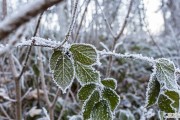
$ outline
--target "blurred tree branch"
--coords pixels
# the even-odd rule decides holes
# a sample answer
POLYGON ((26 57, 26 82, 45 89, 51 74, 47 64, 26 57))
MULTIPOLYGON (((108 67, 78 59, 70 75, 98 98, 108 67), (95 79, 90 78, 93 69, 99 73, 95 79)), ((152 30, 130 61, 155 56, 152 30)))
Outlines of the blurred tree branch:
POLYGON ((0 41, 4 39, 3 38, 7 37, 7 36, 22 25, 27 22, 33 17, 34 17, 40 13, 44 11, 48 8, 63 1, 64 0, 37 0, 35 1, 30 3, 24 6, 15 13, 7 17, 6 18, 5 20, 1 22, 0 27, 0 41), (22 14, 19 14, 20 13, 22 14))

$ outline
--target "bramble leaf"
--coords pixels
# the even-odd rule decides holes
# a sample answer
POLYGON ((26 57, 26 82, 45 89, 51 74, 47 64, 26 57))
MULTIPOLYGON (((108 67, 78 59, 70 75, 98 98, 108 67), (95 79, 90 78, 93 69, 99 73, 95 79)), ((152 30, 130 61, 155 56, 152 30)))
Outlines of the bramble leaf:
POLYGON ((100 99, 100 95, 99 91, 95 90, 91 95, 89 98, 90 99, 87 99, 83 105, 83 116, 84 120, 91 118, 90 117, 91 112, 96 102, 97 103, 100 99))
POLYGON ((91 66, 87 66, 82 64, 78 62, 75 62, 76 77, 77 79, 80 83, 81 84, 92 83, 93 82, 98 83, 100 78, 100 76, 99 72, 95 71, 91 66))
POLYGON ((171 105, 172 101, 168 98, 166 98, 168 97, 162 94, 159 96, 158 103, 158 105, 161 111, 168 112, 166 113, 171 113, 175 112, 171 105))
POLYGON ((179 98, 179 93, 175 91, 166 90, 164 93, 166 95, 174 102, 172 102, 172 106, 176 111, 177 112, 178 112, 179 106, 179 102, 180 96, 179 98))
POLYGON ((170 61, 166 59, 161 58, 163 59, 158 59, 156 65, 156 75, 157 79, 159 82, 162 88, 163 86, 166 87, 168 89, 178 89, 178 87, 175 75, 175 67, 173 63, 173 62, 170 61))
POLYGON ((72 62, 69 58, 69 57, 65 55, 59 50, 54 50, 54 52, 51 57, 50 62, 50 66, 51 70, 53 73, 54 79, 57 84, 63 91, 64 93, 66 90, 72 82, 72 81, 74 77, 74 67, 72 62))
POLYGON ((92 45, 86 44, 72 44, 72 47, 71 45, 70 50, 73 54, 74 60, 79 62, 85 65, 90 65, 94 64, 97 60, 97 54, 96 50, 92 45))
POLYGON ((120 101, 120 99, 116 92, 113 90, 109 88, 105 87, 102 91, 102 95, 104 99, 108 101, 109 104, 112 111, 116 108, 120 101))
POLYGON ((160 85, 158 81, 157 80, 156 76, 153 74, 152 75, 148 84, 148 88, 146 94, 146 107, 149 107, 153 105, 157 102, 157 100, 160 90, 160 85))
POLYGON ((109 106, 107 101, 105 100, 100 100, 99 102, 94 105, 96 106, 94 106, 92 111, 91 114, 91 120, 112 120, 112 112, 111 114, 110 106, 109 106))
POLYGON ((109 87, 113 89, 116 89, 117 85, 117 81, 113 78, 107 78, 101 81, 101 82, 104 86, 109 87))
POLYGON ((81 88, 78 92, 78 98, 83 101, 87 99, 92 93, 94 91, 96 87, 96 85, 92 83, 91 84, 87 84, 82 87, 81 88))

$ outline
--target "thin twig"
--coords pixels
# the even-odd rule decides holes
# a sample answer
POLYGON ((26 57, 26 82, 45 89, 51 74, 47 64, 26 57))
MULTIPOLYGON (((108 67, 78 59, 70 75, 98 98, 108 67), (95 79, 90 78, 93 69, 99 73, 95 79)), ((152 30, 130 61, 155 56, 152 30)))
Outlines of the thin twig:
MULTIPOLYGON (((115 51, 115 46, 118 40, 122 35, 127 24, 131 9, 132 9, 133 1, 134 0, 131 0, 129 6, 128 11, 125 18, 123 23, 122 26, 122 27, 118 33, 114 38, 113 45, 112 44, 112 49, 110 50, 115 51)), ((112 63, 112 56, 109 57, 109 62, 106 73, 106 77, 109 77, 111 71, 112 63)))
POLYGON ((85 7, 83 14, 81 18, 80 25, 78 27, 75 38, 74 42, 76 42, 77 39, 79 34, 80 28, 81 30, 82 23, 84 19, 86 12, 87 14, 87 9, 90 2, 90 0, 88 0, 85 7))
POLYGON ((74 26, 76 15, 77 8, 78 2, 80 0, 76 0, 74 7, 73 13, 70 25, 67 33, 64 40, 63 39, 62 44, 57 48, 61 48, 63 44, 64 45, 69 39, 69 36, 71 36, 74 26))
POLYGON ((5 116, 9 119, 7 120, 11 120, 10 116, 9 116, 3 106, 0 104, 0 107, 5 116))

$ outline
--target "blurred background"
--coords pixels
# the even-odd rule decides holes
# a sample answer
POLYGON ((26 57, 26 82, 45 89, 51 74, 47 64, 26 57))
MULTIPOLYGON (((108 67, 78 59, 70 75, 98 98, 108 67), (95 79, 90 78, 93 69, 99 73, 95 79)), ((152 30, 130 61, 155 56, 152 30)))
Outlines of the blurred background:
MULTIPOLYGON (((87 43, 92 44, 99 50, 107 50, 114 51, 118 53, 132 53, 155 58, 167 58, 173 61, 178 68, 180 64, 180 0, 78 0, 77 15, 76 13, 74 28, 70 37, 69 43, 87 43)), ((137 120, 141 119, 154 120, 158 120, 158 108, 155 106, 151 108, 143 108, 145 101, 145 94, 149 78, 152 71, 152 65, 146 62, 137 60, 104 57, 100 57, 101 66, 95 66, 100 72, 102 78, 106 77, 110 59, 112 59, 111 67, 109 71, 109 77, 115 78, 118 83, 117 92, 121 98, 121 102, 118 107, 115 115, 117 120, 119 119, 122 114, 128 117, 124 120, 137 120)), ((24 119, 39 119, 45 116, 45 112, 40 112, 39 114, 32 116, 30 114, 32 109, 39 111, 38 110, 46 109, 46 103, 42 100, 44 92, 40 90, 40 94, 37 93, 37 79, 39 79, 38 51, 39 47, 33 47, 27 66, 22 78, 22 95, 28 93, 28 95, 22 100, 22 106, 24 119), (39 108, 34 108, 38 103, 40 103, 39 108)), ((64 0, 63 2, 48 9, 43 14, 37 34, 40 37, 57 41, 63 41, 67 33, 71 20, 75 0, 64 0)), ((15 98, 15 85, 10 68, 7 54, 0 55, 0 118, 4 119, 7 117, 6 112, 11 119, 15 118, 14 107, 13 108, 14 103, 11 99, 15 98)), ((75 80, 71 88, 67 94, 61 94, 58 99, 55 109, 55 119, 66 120, 70 119, 73 115, 80 115, 82 104, 77 98, 76 94, 80 87, 79 83, 75 80)), ((45 79, 50 100, 54 97, 57 88, 52 81, 52 79, 49 67, 49 59, 53 50, 47 48, 41 48, 43 58, 44 72, 45 79)), ((34 1, 32 0, 0 0, 0 20, 3 21, 7 16, 12 14, 24 5, 34 1)), ((35 18, 31 19, 31 21, 23 25, 22 35, 20 40, 30 39, 33 35, 39 16, 35 18)), ((12 50, 17 68, 19 71, 21 69, 24 61, 27 50, 27 47, 14 47, 12 50)), ((6 45, 8 40, 13 38, 15 32, 0 44, 6 45)))

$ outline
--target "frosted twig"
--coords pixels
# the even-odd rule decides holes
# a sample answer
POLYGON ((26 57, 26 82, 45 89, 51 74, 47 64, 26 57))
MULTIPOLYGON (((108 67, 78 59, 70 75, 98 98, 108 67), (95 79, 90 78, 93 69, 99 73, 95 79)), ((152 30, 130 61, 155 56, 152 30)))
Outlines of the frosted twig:
POLYGON ((70 25, 67 33, 64 40, 62 41, 62 45, 61 45, 58 47, 62 47, 63 44, 67 43, 65 42, 69 40, 69 36, 71 36, 74 26, 75 22, 75 17, 76 19, 75 15, 76 17, 76 13, 78 2, 80 0, 76 0, 74 7, 73 13, 70 25))
POLYGON ((51 48, 55 48, 62 44, 61 42, 52 41, 51 39, 46 39, 39 37, 33 37, 29 40, 20 42, 21 43, 16 44, 16 47, 21 46, 30 46, 32 42, 33 39, 34 41, 33 47, 34 46, 47 47, 51 48))
POLYGON ((123 54, 111 52, 102 51, 98 51, 98 52, 101 56, 105 55, 110 56, 114 56, 120 58, 126 58, 137 59, 146 61, 150 63, 154 63, 153 64, 157 61, 153 59, 155 58, 142 56, 142 54, 127 54, 129 53, 123 54))

